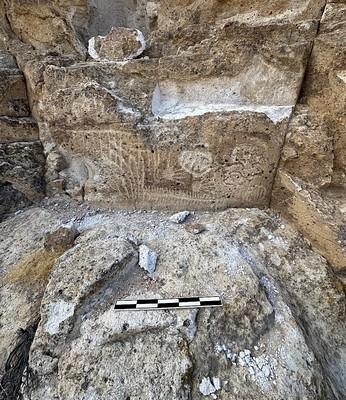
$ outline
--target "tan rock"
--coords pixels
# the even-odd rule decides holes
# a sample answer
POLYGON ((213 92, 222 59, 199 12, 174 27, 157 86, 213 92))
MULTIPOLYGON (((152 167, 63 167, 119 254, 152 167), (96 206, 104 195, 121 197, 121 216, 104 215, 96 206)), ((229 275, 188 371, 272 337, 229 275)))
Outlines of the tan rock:
POLYGON ((331 3, 326 5, 321 21, 319 32, 315 40, 299 103, 289 125, 285 144, 282 151, 278 174, 274 187, 272 202, 273 207, 297 226, 328 261, 343 280, 345 265, 345 243, 344 238, 346 191, 346 140, 345 87, 344 74, 346 59, 345 47, 346 27, 344 21, 345 5, 340 3, 331 3))
POLYGON ((184 227, 187 231, 193 234, 198 234, 204 232, 206 229, 205 225, 198 223, 191 223, 193 222, 186 224, 185 223, 184 227))
POLYGON ((65 227, 60 227, 59 229, 53 232, 48 233, 45 237, 44 247, 46 250, 61 253, 73 247, 74 241, 78 234, 78 231, 72 227, 73 228, 65 227))
POLYGON ((321 128, 327 127, 333 138, 334 142, 334 155, 333 178, 332 184, 346 186, 346 161, 345 156, 346 136, 346 124, 345 107, 346 95, 344 74, 346 61, 346 24, 344 23, 345 5, 338 3, 327 4, 322 20, 320 32, 315 41, 311 57, 310 67, 307 73, 307 77, 305 85, 303 88, 303 99, 313 113, 319 117, 321 128))
POLYGON ((318 188, 331 183, 332 179, 334 164, 334 147, 333 134, 326 123, 322 124, 319 116, 309 112, 308 106, 299 105, 295 110, 294 114, 290 122, 280 160, 280 169, 290 174, 314 185, 318 188))
POLYGON ((346 221, 344 217, 332 203, 325 200, 321 196, 313 187, 281 171, 279 171, 274 189, 272 203, 273 209, 279 212, 285 217, 294 223, 297 227, 311 242, 329 262, 335 271, 342 275, 346 269, 346 238, 345 233, 346 221))
POLYGON ((88 9, 87 2, 83 0, 78 0, 71 2, 67 2, 63 0, 52 1, 46 0, 42 2, 30 1, 22 2, 18 0, 12 1, 5 0, 5 6, 6 14, 11 28, 20 40, 31 45, 35 48, 41 50, 54 50, 63 53, 71 53, 80 57, 84 55, 86 50, 80 39, 79 34, 86 22, 88 9))
POLYGON ((5 117, 0 117, 0 143, 9 142, 22 141, 20 142, 29 141, 34 141, 39 139, 39 135, 37 123, 31 118, 18 118, 3 116, 5 117))
POLYGON ((135 30, 121 27, 113 27, 106 36, 98 36, 94 37, 89 40, 89 55, 96 60, 120 61, 124 61, 138 57, 145 49, 145 40, 142 32, 136 29, 135 30))
POLYGON ((70 166, 59 175, 67 180, 68 193, 95 203, 119 207, 189 209, 220 209, 232 206, 268 206, 273 176, 279 157, 287 123, 297 96, 307 54, 316 25, 310 22, 306 25, 296 26, 293 35, 289 26, 261 26, 257 29, 237 24, 222 28, 194 53, 186 52, 177 57, 163 57, 159 60, 135 60, 124 65, 87 63, 68 67, 50 66, 44 67, 43 77, 45 83, 37 111, 41 129, 41 138, 46 148, 61 152, 70 166), (267 43, 266 50, 258 44, 256 57, 252 57, 246 45, 235 63, 233 59, 241 40, 248 41, 252 34, 262 43, 267 43), (207 61, 205 57, 207 47, 213 48, 216 54, 207 61), (290 46, 290 53, 281 52, 281 46, 290 46), (220 63, 221 53, 226 63, 220 63), (92 128, 95 123, 100 126, 96 129, 92 128))
POLYGON ((344 295, 323 258, 313 252, 302 238, 279 218, 267 212, 256 210, 230 210, 222 213, 194 215, 208 230, 203 235, 195 236, 167 220, 167 216, 159 213, 98 213, 82 218, 78 229, 82 232, 74 248, 60 258, 47 287, 41 309, 41 320, 31 351, 31 366, 38 376, 32 395, 33 400, 41 399, 44 392, 47 400, 62 393, 66 400, 94 394, 105 399, 130 396, 135 399, 150 395, 157 400, 169 396, 202 399, 199 388, 204 377, 215 377, 213 381, 219 389, 217 395, 223 400, 235 399, 240 392, 250 400, 287 398, 303 393, 308 400, 327 399, 331 390, 341 395, 345 389, 343 369, 344 351, 343 323, 344 295), (119 299, 158 298, 222 294, 224 306, 216 309, 156 311, 114 311, 114 302, 119 299), (145 278, 146 272, 137 267, 138 258, 132 244, 137 238, 160 255, 152 281, 145 278), (299 325, 304 322, 304 335, 299 325), (138 376, 137 381, 128 378, 138 376))

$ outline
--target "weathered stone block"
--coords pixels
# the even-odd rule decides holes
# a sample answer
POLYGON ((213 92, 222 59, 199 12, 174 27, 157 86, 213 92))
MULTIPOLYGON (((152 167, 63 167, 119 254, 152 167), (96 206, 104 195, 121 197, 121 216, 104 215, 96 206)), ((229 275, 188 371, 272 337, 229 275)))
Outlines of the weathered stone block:
POLYGON ((279 171, 274 188, 272 204, 273 209, 279 212, 286 218, 293 222, 297 227, 311 242, 329 262, 336 272, 344 274, 346 269, 346 221, 344 217, 333 203, 323 199, 319 193, 311 186, 298 179, 291 176, 285 172, 279 171))
POLYGON ((10 24, 11 28, 22 41, 31 45, 36 49, 45 50, 54 50, 63 53, 69 53, 77 56, 82 56, 87 52, 80 39, 80 36, 86 24, 88 16, 88 3, 84 0, 78 0, 66 2, 65 0, 52 1, 48 0, 38 2, 29 0, 24 2, 18 0, 12 1, 5 0, 5 4, 6 14, 10 24))
POLYGON ((268 204, 273 176, 283 140, 285 122, 274 125, 268 118, 251 113, 219 114, 217 120, 212 114, 186 118, 176 121, 153 121, 149 124, 137 125, 136 130, 128 125, 113 124, 101 129, 87 128, 60 129, 56 126, 47 128, 47 137, 42 127, 42 137, 44 141, 49 139, 66 159, 68 167, 60 172, 60 176, 65 178, 68 190, 78 193, 82 191, 86 200, 111 206, 155 208, 160 207, 178 209, 216 209, 239 205, 251 206, 255 205, 262 206, 268 204))
POLYGON ((346 5, 341 3, 331 3, 326 6, 321 22, 320 32, 315 41, 311 56, 309 68, 307 72, 306 79, 303 89, 303 96, 302 101, 309 107, 310 111, 316 115, 320 121, 321 128, 327 127, 333 136, 334 144, 334 162, 333 169, 332 184, 346 187, 346 115, 345 111, 346 91, 346 77, 345 73, 346 57, 346 25, 345 21, 346 5))
POLYGON ((293 117, 291 118, 287 134, 285 140, 285 145, 281 153, 280 168, 292 175, 320 187, 330 184, 332 180, 334 161, 334 142, 333 133, 329 128, 327 124, 321 124, 319 116, 310 112, 308 107, 300 105, 295 109, 293 117))
MULTIPOLYGON (((205 38, 191 48, 185 46, 178 55, 146 60, 135 60, 124 63, 87 63, 61 67, 57 65, 43 66, 44 85, 36 112, 40 121, 41 137, 47 152, 53 151, 61 154, 67 167, 52 174, 55 179, 64 178, 66 191, 71 195, 99 204, 119 207, 189 209, 220 209, 232 206, 268 206, 274 172, 278 162, 288 120, 298 95, 311 42, 317 26, 315 22, 259 25, 255 27, 233 21, 218 27, 215 32, 206 27, 205 38), (255 43, 252 48, 246 44, 255 43)), ((48 170, 55 170, 48 163, 48 170)))

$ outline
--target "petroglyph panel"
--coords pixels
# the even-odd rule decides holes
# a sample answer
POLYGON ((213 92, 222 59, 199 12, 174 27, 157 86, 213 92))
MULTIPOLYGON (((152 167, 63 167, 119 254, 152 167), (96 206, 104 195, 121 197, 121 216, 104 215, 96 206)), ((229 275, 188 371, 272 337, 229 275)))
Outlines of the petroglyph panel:
POLYGON ((272 143, 264 136, 245 136, 240 133, 217 137, 204 131, 197 140, 182 144, 177 141, 169 145, 165 145, 141 134, 139 130, 126 130, 123 126, 100 130, 75 130, 59 132, 55 129, 53 137, 59 152, 65 157, 68 167, 60 172, 60 177, 77 185, 75 192, 82 191, 86 200, 102 205, 133 208, 206 209, 221 209, 232 206, 265 206, 268 202, 273 173, 276 165, 274 154, 278 154, 277 143, 272 143))

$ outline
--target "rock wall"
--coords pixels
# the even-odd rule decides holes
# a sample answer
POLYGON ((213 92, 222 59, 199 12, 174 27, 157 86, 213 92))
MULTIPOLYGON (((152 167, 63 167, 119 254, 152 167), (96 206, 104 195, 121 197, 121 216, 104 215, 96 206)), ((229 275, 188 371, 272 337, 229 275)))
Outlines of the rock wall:
MULTIPOLYGON (((109 5, 106 1, 85 6, 85 16, 90 12, 89 31, 105 35, 99 25, 119 24, 145 32, 146 50, 134 59, 112 61, 102 58, 96 63, 88 56, 84 62, 76 62, 75 49, 69 47, 79 31, 88 27, 80 17, 75 21, 61 5, 58 25, 70 23, 65 36, 55 37, 50 50, 63 52, 64 56, 51 53, 40 58, 32 51, 12 42, 12 48, 27 78, 33 113, 40 126, 40 137, 47 155, 47 183, 49 192, 64 191, 77 198, 112 207, 222 209, 232 206, 268 206, 275 174, 290 116, 297 100, 324 2, 286 2, 276 5, 259 2, 255 11, 235 2, 183 2, 169 6, 165 2, 127 3, 117 1, 109 5), (99 14, 95 18, 95 6, 99 14)), ((35 38, 25 39, 24 33, 19 37, 39 50, 44 48, 45 36, 37 30, 35 38)), ((7 9, 8 19, 15 18, 18 25, 23 11, 14 1, 7 9)), ((33 2, 24 10, 31 15, 40 13, 33 2)), ((59 7, 48 2, 40 7, 59 7)), ((113 48, 121 45, 114 36, 113 48)), ((26 23, 26 30, 30 29, 30 18, 26 23)))
POLYGON ((73 0, 0 0, 0 219, 0 332, 0 400, 23 398, 34 400, 176 400, 180 399, 263 400, 301 399, 314 400, 340 400, 346 397, 345 303, 346 261, 346 133, 345 95, 346 69, 346 5, 344 0, 254 0, 250 2, 235 0, 73 0), (150 312, 115 312, 114 298, 168 297, 218 293, 225 301, 221 309, 150 312), (160 210, 196 210, 171 218, 160 210), (153 255, 151 266, 146 265, 147 254, 153 255), (297 232, 283 217, 304 235, 297 232))
MULTIPOLYGON (((5 1, 3 7, 8 22, 6 47, 14 54, 25 76, 32 113, 39 125, 39 134, 46 158, 45 176, 48 194, 63 193, 96 205, 120 208, 217 210, 229 207, 265 207, 270 205, 296 224, 338 271, 345 270, 345 113, 344 106, 345 30, 344 3, 319 0, 244 3, 239 1, 180 1, 172 4, 156 1, 79 1, 72 2, 56 1, 33 2, 5 1), (303 187, 319 201, 310 203, 298 187, 303 187), (314 223, 307 221, 319 219, 321 207, 332 210, 314 223), (333 244, 325 236, 318 233, 325 230, 332 232, 333 244), (112 27, 118 29, 107 35, 112 27)), ((25 101, 22 74, 12 76, 25 101)), ((4 197, 12 189, 6 184, 4 197)))
POLYGON ((346 149, 345 75, 346 57, 346 31, 345 18, 346 6, 344 2, 327 2, 314 43, 300 97, 287 131, 285 144, 282 153, 272 200, 272 207, 294 222, 328 260, 337 272, 341 279, 345 279, 346 259, 345 213, 346 209, 346 165, 345 161, 346 149))
MULTIPOLYGON (((36 121, 32 118, 27 93, 25 79, 14 58, 8 51, 4 43, 0 41, 0 216, 38 201, 43 197, 44 189, 44 166, 45 162, 42 145, 39 139, 39 133, 36 121)), ((2 29, 4 33, 8 28, 3 19, 2 29)))

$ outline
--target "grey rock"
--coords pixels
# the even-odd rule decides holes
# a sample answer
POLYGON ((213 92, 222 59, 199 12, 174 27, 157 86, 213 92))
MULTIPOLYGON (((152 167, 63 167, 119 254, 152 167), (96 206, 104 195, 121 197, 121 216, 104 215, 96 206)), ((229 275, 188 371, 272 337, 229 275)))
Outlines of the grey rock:
POLYGON ((60 223, 59 218, 44 210, 36 208, 8 218, 0 224, 0 296, 1 300, 0 311, 0 378, 3 372, 5 362, 13 347, 19 328, 26 329, 39 315, 40 303, 47 283, 49 272, 59 254, 52 254, 44 250, 44 237, 49 230, 58 227, 60 223))
POLYGON ((177 213, 171 216, 169 219, 172 222, 179 224, 183 223, 187 219, 190 214, 190 212, 188 211, 183 211, 178 213, 177 213))
POLYGON ((44 175, 45 157, 44 159, 42 144, 38 141, 34 141, 32 142, 24 142, 4 143, 0 144, 0 182, 9 183, 17 190, 24 194, 31 202, 37 202, 43 198, 45 189, 44 175))
POLYGON ((212 380, 208 377, 204 377, 201 382, 199 386, 199 389, 201 393, 205 396, 208 396, 213 393, 220 389, 220 382, 218 378, 212 378, 212 380))
MULTIPOLYGON (((213 391, 210 395, 224 400, 237 399, 241 395, 250 400, 271 400, 301 396, 311 400, 332 399, 332 389, 342 391, 343 367, 340 361, 344 355, 343 321, 339 317, 343 307, 344 296, 330 275, 325 261, 311 250, 287 224, 281 231, 282 222, 268 212, 256 210, 231 210, 223 213, 196 215, 199 221, 208 226, 208 231, 197 237, 169 223, 159 223, 164 219, 161 213, 99 212, 85 216, 78 227, 82 234, 76 239, 74 247, 63 254, 56 263, 41 304, 41 320, 31 350, 30 365, 38 378, 32 393, 32 400, 81 399, 89 396, 105 400, 130 397, 134 399, 203 399, 200 386, 206 394, 209 384, 213 391), (223 296, 224 307, 215 309, 154 311, 116 311, 113 306, 116 299, 212 295, 217 293, 223 296), (144 279, 137 267, 139 259, 136 245, 125 237, 133 237, 160 254, 154 279, 144 279), (283 265, 295 266, 295 275, 290 275, 287 269, 278 273, 275 265, 266 263, 264 256, 267 252, 280 255, 283 265), (318 328, 321 336, 315 342, 305 333, 318 328), (320 358, 321 348, 335 349, 324 359, 320 358), (293 296, 292 285, 295 289, 295 308, 290 308, 293 296), (307 284, 313 288, 306 302, 307 284), (306 331, 300 330, 302 314, 306 331), (328 374, 335 374, 334 381, 327 378, 328 374)), ((60 203, 53 203, 49 212, 61 213, 60 203)))
POLYGON ((139 266, 145 270, 150 274, 151 274, 155 273, 158 256, 157 253, 145 245, 140 245, 139 248, 139 266))

